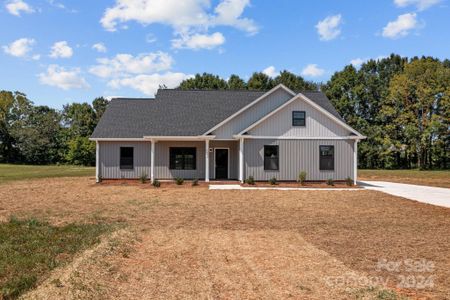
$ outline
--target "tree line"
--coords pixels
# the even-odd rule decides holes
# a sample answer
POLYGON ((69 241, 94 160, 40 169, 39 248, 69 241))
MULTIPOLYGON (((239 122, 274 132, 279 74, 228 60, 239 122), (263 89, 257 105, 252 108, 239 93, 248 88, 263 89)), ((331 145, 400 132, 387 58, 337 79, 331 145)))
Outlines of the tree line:
MULTIPOLYGON (((204 73, 182 81, 178 89, 233 89, 268 90, 281 83, 295 91, 310 90, 320 90, 326 93, 346 123, 368 137, 359 144, 359 163, 361 168, 420 168, 425 169, 438 168, 445 169, 449 168, 450 154, 450 61, 427 57, 407 58, 392 54, 391 56, 378 60, 370 60, 362 64, 359 68, 349 65, 337 72, 325 83, 312 82, 288 71, 282 71, 274 79, 261 72, 255 72, 247 81, 233 74, 226 80, 214 74, 204 73)), ((95 161, 95 143, 88 140, 109 102, 102 97, 94 99, 91 103, 74 103, 65 105, 61 111, 44 106, 36 106, 21 92, 0 91, 0 162, 42 164, 62 163, 84 165, 93 165, 95 161)))

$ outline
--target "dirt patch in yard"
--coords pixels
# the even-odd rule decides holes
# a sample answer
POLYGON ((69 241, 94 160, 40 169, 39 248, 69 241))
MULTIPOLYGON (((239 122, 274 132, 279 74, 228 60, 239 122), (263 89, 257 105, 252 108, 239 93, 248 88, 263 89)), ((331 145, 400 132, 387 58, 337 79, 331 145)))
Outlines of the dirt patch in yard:
MULTIPOLYGON (((380 292, 366 287, 354 287, 351 275, 387 278, 389 287, 397 287, 400 275, 434 275, 434 286, 421 289, 400 289, 414 297, 432 297, 443 299, 450 297, 450 209, 432 206, 372 191, 211 191, 203 187, 189 188, 150 188, 145 185, 96 185, 92 179, 80 178, 63 178, 12 183, 0 186, 0 218, 7 218, 11 215, 43 218, 54 224, 63 224, 76 221, 97 220, 109 222, 124 222, 143 239, 135 245, 128 258, 118 255, 111 257, 109 264, 117 270, 116 295, 125 295, 135 299, 139 293, 156 298, 177 297, 188 298, 197 293, 214 298, 260 298, 264 297, 313 299, 328 298, 335 293, 338 298, 354 298, 380 292), (406 272, 403 268, 398 272, 378 267, 380 262, 403 262, 407 259, 432 261, 435 268, 429 272, 406 272), (340 281, 339 275, 346 280, 350 289, 335 282, 333 286, 325 285, 324 280, 330 277, 340 281)), ((101 275, 98 280, 110 280, 109 275, 101 275)))

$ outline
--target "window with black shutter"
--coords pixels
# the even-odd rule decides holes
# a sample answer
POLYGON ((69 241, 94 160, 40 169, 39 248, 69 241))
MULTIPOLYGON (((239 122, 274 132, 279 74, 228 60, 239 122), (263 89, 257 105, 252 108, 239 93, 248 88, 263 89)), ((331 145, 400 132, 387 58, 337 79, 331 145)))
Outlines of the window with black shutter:
POLYGON ((305 118, 306 114, 305 111, 293 111, 292 114, 292 126, 305 126, 305 118))
POLYGON ((169 149, 170 155, 170 160, 169 164, 171 170, 196 170, 196 147, 172 147, 169 149))
POLYGON ((279 147, 276 145, 268 145, 264 146, 264 170, 279 170, 279 147))
POLYGON ((334 169, 334 146, 329 145, 331 146, 320 146, 320 170, 329 171, 333 171, 334 169))
POLYGON ((132 147, 121 147, 120 150, 120 169, 133 169, 134 167, 134 148, 132 147))

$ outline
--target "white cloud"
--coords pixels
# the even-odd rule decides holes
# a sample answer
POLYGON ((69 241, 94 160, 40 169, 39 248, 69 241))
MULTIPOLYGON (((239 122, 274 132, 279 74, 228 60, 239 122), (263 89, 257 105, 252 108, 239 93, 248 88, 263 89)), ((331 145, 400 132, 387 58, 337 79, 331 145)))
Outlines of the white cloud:
POLYGON ((435 5, 440 3, 442 1, 440 0, 394 0, 395 5, 399 7, 406 7, 412 5, 416 6, 419 11, 422 11, 435 5))
POLYGON ((50 57, 55 58, 69 58, 73 55, 73 51, 66 41, 61 41, 54 43, 54 44, 51 49, 50 57))
POLYGON ((39 79, 41 83, 47 85, 57 87, 64 90, 75 89, 89 88, 89 85, 86 81, 80 74, 81 72, 79 68, 66 69, 57 65, 50 65, 47 69, 46 73, 42 73, 38 74, 39 79))
POLYGON ((10 55, 17 57, 27 57, 28 54, 32 51, 32 47, 35 43, 35 39, 23 38, 22 38, 15 41, 8 45, 3 47, 4 52, 10 55))
POLYGON ((21 12, 28 13, 32 13, 35 11, 30 5, 25 2, 21 0, 12 0, 8 2, 7 1, 6 7, 7 11, 11 14, 16 16, 20 16, 21 14, 21 12))
POLYGON ((330 16, 327 17, 323 20, 318 22, 316 26, 317 31, 320 37, 320 40, 325 41, 333 40, 334 39, 338 37, 341 33, 340 25, 342 24, 342 17, 339 13, 338 15, 330 16))
POLYGON ((219 31, 210 35, 206 34, 181 35, 181 37, 177 39, 172 40, 172 47, 179 49, 185 48, 197 50, 200 49, 212 49, 221 45, 225 43, 225 37, 219 31))
POLYGON ((302 75, 306 77, 318 77, 322 76, 325 72, 325 70, 320 68, 319 68, 317 64, 308 64, 302 71, 302 75))
POLYGON ((160 85, 164 85, 170 88, 176 87, 185 79, 193 77, 193 75, 189 75, 182 73, 167 72, 163 74, 143 74, 135 76, 131 76, 123 78, 119 78, 109 81, 108 85, 113 88, 117 89, 123 87, 128 87, 139 91, 146 95, 153 96, 156 92, 160 85))
POLYGON ((261 72, 272 78, 276 77, 278 73, 277 74, 276 70, 274 66, 270 66, 266 68, 261 72))
POLYGON ((355 58, 357 59, 352 59, 350 62, 350 64, 357 68, 359 67, 369 59, 355 58))
POLYGON ((97 43, 92 46, 92 49, 97 50, 95 51, 103 53, 107 52, 107 50, 106 46, 102 43, 97 43))
POLYGON ((410 31, 418 27, 419 25, 417 18, 417 13, 408 13, 398 16, 398 18, 394 21, 389 22, 383 29, 382 36, 388 38, 395 39, 406 36, 410 33, 410 31))
POLYGON ((250 0, 221 0, 217 6, 212 7, 211 0, 117 0, 114 6, 106 9, 100 22, 105 29, 109 31, 116 31, 119 25, 131 21, 135 21, 144 25, 154 24, 155 23, 164 24, 172 27, 176 38, 175 45, 184 45, 191 41, 195 44, 207 44, 207 47, 179 47, 182 48, 190 48, 194 49, 201 48, 211 49, 216 45, 225 41, 225 39, 221 33, 208 34, 208 30, 213 27, 220 26, 230 26, 244 31, 251 35, 257 33, 259 29, 253 20, 241 17, 246 7, 250 6, 250 0))
POLYGON ((149 73, 169 70, 172 67, 173 59, 168 53, 158 51, 158 52, 139 54, 137 57, 129 54, 118 54, 114 57, 110 59, 106 58, 101 58, 97 60, 98 64, 90 68, 89 72, 99 77, 105 78, 112 77, 117 77, 122 75, 131 74, 149 73))

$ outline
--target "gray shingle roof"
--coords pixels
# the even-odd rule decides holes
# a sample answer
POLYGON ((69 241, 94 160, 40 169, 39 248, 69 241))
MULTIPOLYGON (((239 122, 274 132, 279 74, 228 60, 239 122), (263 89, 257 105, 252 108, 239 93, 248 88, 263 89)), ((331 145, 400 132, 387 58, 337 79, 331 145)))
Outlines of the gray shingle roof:
MULTIPOLYGON (((145 136, 192 136, 201 135, 231 115, 263 95, 265 91, 250 91, 244 90, 240 91, 226 90, 180 90, 160 89, 154 99, 138 99, 120 98, 112 99, 96 128, 91 138, 141 138, 145 136)), ((306 96, 327 110, 334 115, 339 116, 334 108, 324 94, 319 92, 303 92, 306 96)))

